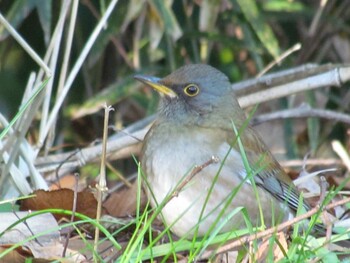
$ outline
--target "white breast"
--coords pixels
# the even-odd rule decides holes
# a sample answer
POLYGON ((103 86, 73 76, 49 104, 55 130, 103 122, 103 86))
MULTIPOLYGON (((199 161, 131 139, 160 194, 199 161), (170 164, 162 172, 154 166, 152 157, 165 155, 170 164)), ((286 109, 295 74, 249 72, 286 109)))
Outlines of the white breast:
MULTIPOLYGON (((219 141, 210 141, 212 130, 204 129, 196 133, 190 129, 184 129, 180 133, 169 130, 166 136, 158 134, 155 128, 148 138, 143 152, 148 158, 143 158, 142 165, 151 189, 148 189, 148 195, 156 199, 151 198, 152 205, 156 206, 176 190, 179 183, 190 175, 194 167, 202 165, 210 160, 214 156, 219 158, 219 162, 210 164, 192 178, 177 196, 172 198, 165 206, 161 212, 168 225, 173 224, 172 230, 178 235, 193 234, 195 226, 200 219, 203 208, 205 206, 204 213, 207 217, 204 222, 200 224, 198 233, 203 236, 210 226, 221 215, 219 222, 223 221, 236 207, 244 207, 248 204, 253 204, 249 212, 253 218, 258 216, 258 207, 253 189, 248 180, 242 184, 242 180, 247 176, 240 153, 234 149, 220 136, 214 136, 219 141), (228 205, 226 211, 220 214, 229 196, 234 192, 237 186, 241 188, 233 199, 228 205), (217 180, 207 202, 206 201, 209 191, 215 180, 217 180)), ((244 221, 240 214, 231 219, 228 223, 220 232, 227 231, 233 228, 241 227, 244 221)), ((260 199, 266 200, 270 203, 276 201, 267 193, 259 188, 260 199)))

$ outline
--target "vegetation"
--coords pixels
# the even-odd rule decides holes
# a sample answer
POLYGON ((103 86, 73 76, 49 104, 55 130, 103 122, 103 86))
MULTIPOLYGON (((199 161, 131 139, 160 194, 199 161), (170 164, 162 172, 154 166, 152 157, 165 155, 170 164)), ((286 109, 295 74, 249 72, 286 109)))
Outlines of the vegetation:
MULTIPOLYGON (((112 105, 115 110, 109 112, 109 120, 107 148, 115 154, 107 154, 107 160, 101 170, 107 169, 108 194, 120 193, 118 202, 123 203, 132 198, 117 187, 126 184, 134 198, 132 204, 123 210, 124 214, 135 213, 131 220, 115 219, 122 208, 112 208, 104 202, 103 215, 114 215, 96 220, 80 214, 88 214, 87 210, 79 210, 79 200, 72 194, 72 200, 78 203, 78 209, 72 213, 65 208, 45 207, 55 214, 65 214, 71 221, 63 226, 76 230, 67 236, 80 235, 82 242, 78 252, 97 261, 133 262, 158 258, 164 262, 218 257, 209 244, 222 244, 234 237, 246 237, 253 229, 241 230, 230 235, 213 235, 204 240, 173 239, 167 227, 155 232, 154 222, 162 207, 151 209, 142 198, 140 183, 142 175, 137 162, 142 137, 150 120, 146 118, 156 111, 158 95, 134 80, 133 76, 139 73, 163 77, 184 64, 193 63, 207 63, 223 71, 233 83, 300 66, 305 66, 283 76, 276 75, 237 91, 240 97, 258 92, 256 87, 265 89, 312 77, 311 82, 319 89, 307 90, 306 86, 296 96, 291 92, 277 100, 267 99, 256 108, 255 116, 277 113, 278 117, 255 126, 294 180, 307 163, 307 171, 321 171, 334 191, 325 192, 322 182, 300 186, 310 189, 321 184, 321 207, 343 198, 340 194, 347 194, 349 170, 349 120, 350 90, 344 80, 323 84, 321 77, 323 73, 349 74, 350 48, 349 34, 350 8, 347 1, 261 0, 182 1, 142 0, 67 0, 63 1, 41 0, 0 1, 0 194, 2 202, 0 208, 3 213, 19 210, 12 199, 27 198, 36 189, 51 189, 57 184, 75 190, 94 186, 100 178, 101 140, 106 127, 103 113, 104 105, 112 105), (93 253, 94 247, 88 242, 95 233, 90 229, 82 235, 82 224, 97 227, 103 234, 95 248, 107 243, 118 252, 109 254, 93 253), (62 178, 75 178, 74 173, 79 173, 79 178, 66 185, 62 178), (287 119, 281 113, 299 111, 287 119), (328 167, 337 167, 337 172, 326 173, 328 167), (298 108, 304 102, 312 108, 298 108), (117 220, 119 228, 111 228, 117 220), (303 160, 308 153, 308 161, 303 160)), ((329 236, 315 237, 310 233, 313 224, 300 234, 297 230, 303 223, 297 222, 289 237, 282 232, 282 237, 274 233, 269 240, 249 243, 235 255, 228 254, 229 260, 260 260, 264 257, 271 261, 288 262, 334 262, 342 260, 349 249, 347 245, 340 245, 342 252, 323 243, 329 240, 329 236)), ((0 243, 0 258, 23 245, 22 241, 15 244, 0 243)), ((336 216, 346 210, 347 206, 335 207, 336 216)), ((347 239, 344 229, 339 231, 341 239, 347 239)), ((58 203, 60 197, 44 196, 58 203)), ((256 101, 248 101, 244 107, 255 105, 256 101)), ((0 242, 5 231, 0 227, 0 242)), ((10 225, 10 229, 23 220, 19 220, 10 225)), ((98 190, 105 191, 103 183, 98 190)))

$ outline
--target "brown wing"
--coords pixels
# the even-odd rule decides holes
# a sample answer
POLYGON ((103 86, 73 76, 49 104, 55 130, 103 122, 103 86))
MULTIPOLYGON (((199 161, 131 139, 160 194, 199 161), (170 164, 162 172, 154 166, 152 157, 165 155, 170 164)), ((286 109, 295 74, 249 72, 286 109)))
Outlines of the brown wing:
MULTIPOLYGON (((300 193, 299 193, 291 179, 287 175, 268 149, 263 141, 257 133, 250 127, 246 127, 246 129, 241 133, 240 138, 244 146, 244 150, 250 166, 256 174, 254 177, 255 184, 264 189, 281 202, 286 203, 294 211, 298 210, 300 193)), ((304 202, 303 205, 307 211, 310 209, 309 205, 304 202)), ((239 150, 238 144, 236 143, 232 146, 238 150, 239 150)))

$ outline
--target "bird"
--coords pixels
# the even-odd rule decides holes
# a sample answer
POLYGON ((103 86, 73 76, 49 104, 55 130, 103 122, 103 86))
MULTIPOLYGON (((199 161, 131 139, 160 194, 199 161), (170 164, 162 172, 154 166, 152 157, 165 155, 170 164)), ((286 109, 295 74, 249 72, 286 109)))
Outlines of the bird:
MULTIPOLYGON (((161 95, 156 118, 144 139, 140 157, 141 168, 144 175, 144 185, 146 193, 153 207, 161 207, 160 216, 175 235, 188 238, 206 236, 210 230, 223 233, 250 227, 270 227, 292 218, 300 205, 300 193, 258 134, 249 124, 245 113, 241 108, 227 76, 216 68, 205 64, 190 64, 181 67, 164 78, 144 75, 134 75, 135 79, 157 91, 161 95)), ((304 200, 301 205, 306 210, 311 208, 304 200)))

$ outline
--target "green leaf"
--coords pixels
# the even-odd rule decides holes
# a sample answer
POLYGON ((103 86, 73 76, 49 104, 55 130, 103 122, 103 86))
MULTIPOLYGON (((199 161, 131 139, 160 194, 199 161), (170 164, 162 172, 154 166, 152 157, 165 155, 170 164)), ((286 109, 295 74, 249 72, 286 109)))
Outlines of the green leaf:
POLYGON ((51 13, 52 7, 52 1, 50 0, 46 0, 44 1, 40 0, 35 3, 37 10, 39 18, 40 23, 44 33, 44 38, 46 45, 48 45, 51 35, 51 29, 52 11, 51 13))
POLYGON ((211 32, 216 29, 215 28, 215 24, 220 10, 221 1, 215 0, 204 0, 201 5, 200 8, 199 27, 200 31, 211 32))
POLYGON ((24 112, 31 104, 37 96, 44 88, 48 82, 50 78, 46 78, 48 79, 43 80, 40 85, 33 93, 29 99, 22 105, 17 113, 8 125, 1 131, 0 135, 0 139, 1 141, 10 129, 22 115, 24 112))
POLYGON ((91 50, 89 55, 88 62, 89 68, 93 66, 104 53, 106 51, 106 47, 110 40, 113 35, 117 37, 121 30, 121 26, 124 20, 125 15, 127 10, 126 0, 121 0, 113 11, 107 23, 107 28, 100 33, 91 50))
POLYGON ((336 253, 332 252, 332 251, 325 248, 321 248, 317 251, 316 255, 318 255, 322 260, 322 262, 332 262, 337 263, 335 262, 340 262, 340 261, 337 256, 336 253))
MULTIPOLYGON (((18 0, 13 2, 13 4, 10 9, 5 16, 7 20, 14 28, 18 28, 20 24, 24 21, 34 8, 37 0, 18 0)), ((2 24, 0 24, 0 40, 4 39, 8 36, 8 32, 7 32, 2 24)))
POLYGON ((181 28, 178 23, 175 16, 173 11, 171 8, 172 1, 155 0, 151 0, 150 3, 154 3, 153 4, 159 15, 163 24, 164 24, 164 28, 167 35, 171 36, 172 40, 175 41, 179 39, 182 35, 183 34, 181 28))
POLYGON ((76 106, 72 106, 68 108, 68 115, 73 118, 79 118, 87 115, 92 114, 102 109, 105 103, 110 104, 114 104, 118 102, 128 96, 137 91, 139 85, 135 85, 135 82, 132 76, 128 76, 121 81, 113 84, 109 86, 104 89, 98 94, 94 96, 88 100, 82 105, 76 106))
MULTIPOLYGON (((149 40, 150 44, 151 51, 155 51, 159 44, 163 36, 165 30, 164 23, 162 23, 162 19, 156 9, 151 6, 150 12, 148 14, 148 20, 149 36, 147 39, 149 40)), ((153 53, 152 56, 153 58, 153 53)))
POLYGON ((240 7, 247 20, 251 25, 261 42, 272 56, 276 59, 278 57, 280 52, 279 49, 279 45, 277 40, 273 32, 269 26, 265 21, 259 11, 255 1, 251 0, 236 0, 240 7))
POLYGON ((268 11, 279 12, 296 12, 303 11, 305 8, 305 6, 301 3, 297 1, 277 0, 271 0, 264 3, 263 2, 263 6, 264 10, 268 11))
POLYGON ((122 28, 121 31, 124 32, 127 26, 134 20, 139 16, 145 4, 145 1, 147 0, 130 0, 128 5, 128 9, 125 18, 121 27, 122 28))
MULTIPOLYGON (((319 142, 320 122, 319 118, 317 118, 311 117, 307 119, 307 123, 308 131, 309 142, 312 154, 314 154, 316 151, 318 147, 319 142)), ((311 107, 315 107, 316 105, 316 100, 315 93, 312 91, 307 91, 306 93, 306 97, 307 101, 311 107)))

